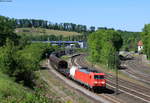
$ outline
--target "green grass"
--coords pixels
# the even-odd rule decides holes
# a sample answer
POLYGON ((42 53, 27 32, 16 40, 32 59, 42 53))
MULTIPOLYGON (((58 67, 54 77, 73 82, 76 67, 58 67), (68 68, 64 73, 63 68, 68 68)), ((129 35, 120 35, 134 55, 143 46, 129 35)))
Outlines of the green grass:
POLYGON ((56 35, 57 36, 62 35, 66 37, 67 36, 80 35, 82 34, 75 32, 64 31, 56 30, 55 30, 40 28, 16 28, 15 32, 20 35, 25 34, 31 35, 29 34, 34 35, 56 35))
MULTIPOLYGON (((54 98, 50 98, 48 99, 47 95, 45 98, 46 92, 47 91, 43 91, 43 89, 35 87, 37 88, 33 90, 23 86, 23 85, 17 83, 12 79, 6 75, 0 72, 0 103, 62 103, 55 98, 53 99, 54 98)), ((41 84, 40 85, 41 87, 41 84)))
POLYGON ((7 76, 1 73, 0 74, 0 103, 16 103, 14 102, 18 103, 22 101, 26 101, 24 100, 28 101, 30 97, 32 97, 31 91, 30 91, 26 88, 25 88, 22 86, 12 81, 14 80, 11 79, 7 76))

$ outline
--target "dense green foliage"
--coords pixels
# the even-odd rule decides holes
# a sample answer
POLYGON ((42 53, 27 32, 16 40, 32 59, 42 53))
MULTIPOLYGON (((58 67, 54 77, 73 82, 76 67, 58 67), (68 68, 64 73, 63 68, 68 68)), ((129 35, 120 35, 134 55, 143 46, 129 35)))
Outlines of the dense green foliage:
POLYGON ((6 41, 6 38, 8 38, 14 41, 15 41, 16 44, 18 39, 18 38, 16 34, 13 33, 14 29, 14 24, 13 20, 2 16, 0 16, 0 46, 4 45, 6 41))
MULTIPOLYGON (((47 97, 45 95, 44 91, 42 89, 38 88, 34 91, 33 91, 28 88, 26 88, 21 85, 14 82, 11 78, 4 74, 0 72, 0 103, 62 103, 59 101, 55 99, 57 98, 51 99, 47 99, 47 97)), ((44 84, 39 84, 42 85, 44 84)))
POLYGON ((34 71, 36 71, 40 69, 39 63, 42 59, 44 55, 45 57, 45 53, 49 50, 49 51, 53 50, 52 47, 51 48, 49 44, 42 44, 34 43, 36 44, 31 44, 26 46, 23 50, 19 50, 16 55, 17 59, 16 57, 17 66, 17 70, 13 71, 15 72, 15 76, 16 76, 18 81, 23 80, 25 85, 33 86, 32 85, 33 82, 34 84, 33 80, 35 79, 34 75, 34 71))
POLYGON ((145 26, 143 30, 142 35, 141 35, 144 46, 144 51, 148 58, 149 60, 150 58, 150 24, 149 24, 145 25, 145 26))
POLYGON ((0 48, 0 69, 5 73, 10 75, 11 76, 15 76, 17 81, 23 81, 24 84, 28 86, 33 86, 33 80, 35 79, 34 72, 34 71, 39 70, 39 63, 45 54, 45 53, 49 51, 53 51, 53 48, 48 44, 41 44, 37 43, 24 46, 26 47, 20 50, 15 47, 11 41, 7 40, 7 41, 6 45, 0 48))
POLYGON ((35 75, 35 71, 39 70, 40 68, 39 62, 44 58, 47 56, 44 54, 54 51, 53 47, 49 44, 32 43, 28 42, 27 38, 25 37, 18 38, 13 32, 14 30, 14 26, 13 21, 8 18, 2 17, 1 15, 0 20, 0 68, 0 102, 3 103, 51 103, 55 101, 51 100, 46 97, 40 92, 40 88, 34 89, 38 86, 34 84, 38 76, 35 75), (25 88, 24 85, 29 87, 31 88, 25 88), (22 84, 17 84, 18 82, 22 84), (16 83, 13 81, 17 81, 16 83), (9 79, 12 78, 14 79, 9 79))
POLYGON ((140 39, 141 39, 140 34, 140 32, 131 32, 123 31, 119 31, 119 33, 120 33, 123 40, 123 45, 121 49, 127 51, 137 51, 137 44, 140 39))
POLYGON ((3 72, 8 74, 11 75, 14 70, 12 70, 16 68, 15 67, 17 63, 15 61, 14 56, 15 58, 15 54, 17 50, 17 49, 14 45, 14 44, 11 40, 7 39, 6 41, 8 41, 5 43, 7 44, 2 47, 0 47, 0 70, 3 71, 3 72))
POLYGON ((115 68, 117 64, 116 62, 117 58, 117 50, 118 52, 122 45, 122 39, 120 35, 117 31, 111 30, 99 30, 89 35, 88 40, 89 51, 90 59, 93 61, 91 62, 96 62, 107 65, 110 68, 115 68))
MULTIPOLYGON (((131 32, 127 31, 117 30, 118 32, 121 36, 123 40, 123 44, 121 48, 121 50, 126 51, 137 51, 137 44, 140 39, 141 41, 141 35, 140 37, 141 32, 131 32)), ((98 30, 115 30, 113 28, 99 27, 98 30)))

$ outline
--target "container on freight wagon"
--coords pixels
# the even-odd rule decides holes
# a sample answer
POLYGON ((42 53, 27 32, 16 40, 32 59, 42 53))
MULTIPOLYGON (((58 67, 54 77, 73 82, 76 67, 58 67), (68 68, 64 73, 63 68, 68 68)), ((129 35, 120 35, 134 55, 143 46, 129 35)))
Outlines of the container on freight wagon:
POLYGON ((73 79, 75 75, 75 73, 78 68, 77 66, 72 66, 70 69, 70 75, 73 79))

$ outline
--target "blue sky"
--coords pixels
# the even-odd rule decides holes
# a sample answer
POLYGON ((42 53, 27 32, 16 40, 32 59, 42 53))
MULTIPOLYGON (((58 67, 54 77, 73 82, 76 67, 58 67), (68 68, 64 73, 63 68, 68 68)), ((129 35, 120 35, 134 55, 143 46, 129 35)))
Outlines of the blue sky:
POLYGON ((144 24, 150 23, 150 0, 12 0, 12 2, 0 2, 0 15, 16 18, 27 18, 44 19, 49 21, 61 23, 62 22, 72 22, 78 24, 84 24, 88 26, 105 27, 118 29, 132 31, 141 31, 144 26, 144 24))

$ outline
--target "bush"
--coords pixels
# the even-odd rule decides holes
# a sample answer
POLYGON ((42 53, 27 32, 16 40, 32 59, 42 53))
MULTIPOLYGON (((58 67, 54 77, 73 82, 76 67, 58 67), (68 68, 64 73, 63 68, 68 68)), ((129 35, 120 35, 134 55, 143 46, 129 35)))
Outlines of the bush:
POLYGON ((51 46, 49 45, 51 44, 32 43, 34 44, 27 45, 24 49, 20 50, 16 53, 17 69, 15 72, 15 76, 17 77, 17 81, 19 81, 23 80, 25 85, 31 86, 30 87, 34 85, 34 79, 37 77, 34 75, 34 71, 36 71, 40 69, 40 67, 39 63, 42 59, 44 57, 45 53, 51 52, 53 50, 51 46))
POLYGON ((8 38, 13 41, 14 41, 15 44, 18 44, 18 37, 14 32, 14 21, 11 19, 7 18, 3 16, 0 16, 0 46, 1 46, 5 45, 6 41, 7 37, 8 38))
POLYGON ((11 76, 12 76, 16 77, 16 81, 21 82, 23 82, 24 85, 32 87, 34 86, 34 79, 36 79, 36 76, 34 75, 34 71, 39 70, 40 68, 39 62, 45 57, 45 53, 52 52, 53 50, 52 46, 49 44, 34 43, 29 45, 26 45, 23 49, 19 50, 16 46, 15 47, 12 41, 8 39, 6 45, 0 48, 0 69, 5 73, 11 76))
POLYGON ((15 60, 15 53, 17 52, 17 48, 15 47, 13 42, 9 39, 6 40, 6 45, 5 45, 2 47, 0 47, 0 70, 4 72, 5 73, 10 74, 8 75, 12 75, 13 71, 15 71, 17 63, 15 60))

